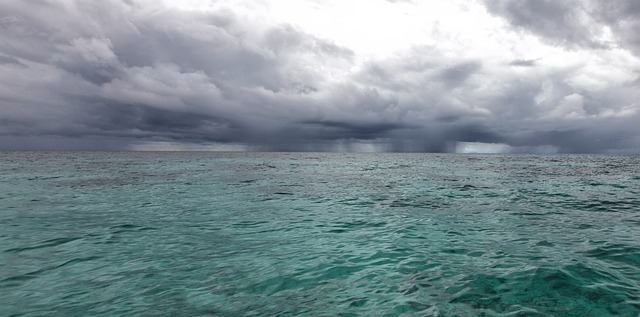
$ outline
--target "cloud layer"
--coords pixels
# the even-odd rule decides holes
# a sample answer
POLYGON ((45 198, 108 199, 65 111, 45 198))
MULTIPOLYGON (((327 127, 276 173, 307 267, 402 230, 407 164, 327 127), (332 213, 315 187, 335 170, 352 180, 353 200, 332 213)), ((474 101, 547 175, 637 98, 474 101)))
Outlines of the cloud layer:
MULTIPOLYGON (((638 35, 640 8, 635 1, 488 1, 454 6, 455 11, 421 24, 405 24, 405 32, 393 29, 407 44, 380 55, 374 46, 350 45, 347 37, 334 39, 303 25, 269 19, 262 6, 270 7, 268 2, 221 2, 205 10, 191 10, 149 1, 13 0, 0 2, 0 149, 240 149, 297 151, 353 150, 453 152, 458 144, 498 143, 519 151, 554 149, 561 152, 640 152, 640 103, 640 39, 638 35), (478 18, 480 28, 461 24, 472 15, 478 18)), ((410 11, 430 8, 417 2, 379 0, 378 8, 410 11)), ((368 37, 366 20, 354 28, 368 37)), ((319 6, 319 12, 332 8, 319 6)))

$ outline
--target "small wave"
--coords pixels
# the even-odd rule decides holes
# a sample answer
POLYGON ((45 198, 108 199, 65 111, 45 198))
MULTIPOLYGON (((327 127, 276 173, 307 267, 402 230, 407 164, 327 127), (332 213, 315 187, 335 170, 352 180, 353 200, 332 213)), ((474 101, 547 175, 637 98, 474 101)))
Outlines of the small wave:
POLYGON ((68 238, 59 238, 47 240, 40 243, 36 245, 24 247, 12 248, 6 250, 3 252, 10 253, 17 253, 32 250, 44 248, 53 247, 65 244, 82 238, 78 237, 70 237, 68 238))
POLYGON ((640 248, 638 247, 623 244, 619 243, 608 243, 598 247, 585 252, 583 253, 587 256, 606 261, 612 261, 626 264, 636 267, 640 262, 640 248))
POLYGON ((139 225, 130 224, 126 223, 128 224, 120 224, 109 228, 111 232, 115 234, 120 233, 129 232, 142 231, 157 230, 156 228, 143 226, 139 225))
POLYGON ((468 276, 465 283, 451 291, 456 295, 451 303, 463 303, 472 307, 478 311, 489 311, 495 314, 512 314, 524 309, 542 316, 550 315, 575 316, 606 316, 613 315, 628 316, 638 310, 631 305, 633 288, 618 286, 622 282, 613 275, 598 269, 580 264, 576 264, 557 268, 542 267, 526 271, 522 271, 504 276, 497 276, 480 274, 468 276), (626 296, 621 294, 621 288, 626 292, 626 296))
POLYGON ((72 259, 56 265, 51 265, 37 270, 22 274, 11 276, 0 281, 0 283, 5 284, 13 284, 11 286, 16 286, 19 284, 14 284, 11 282, 15 282, 19 283, 31 280, 39 277, 51 271, 70 265, 83 262, 96 260, 102 258, 97 256, 90 256, 88 257, 78 258, 72 259))

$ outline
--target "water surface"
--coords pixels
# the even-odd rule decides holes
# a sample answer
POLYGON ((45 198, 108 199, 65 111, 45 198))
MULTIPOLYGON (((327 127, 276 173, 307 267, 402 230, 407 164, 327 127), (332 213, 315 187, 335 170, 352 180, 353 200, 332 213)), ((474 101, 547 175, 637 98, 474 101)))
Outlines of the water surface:
POLYGON ((0 316, 405 316, 638 316, 640 307, 640 157, 585 155, 468 155, 398 154, 75 152, 1 152, 0 163, 0 316))

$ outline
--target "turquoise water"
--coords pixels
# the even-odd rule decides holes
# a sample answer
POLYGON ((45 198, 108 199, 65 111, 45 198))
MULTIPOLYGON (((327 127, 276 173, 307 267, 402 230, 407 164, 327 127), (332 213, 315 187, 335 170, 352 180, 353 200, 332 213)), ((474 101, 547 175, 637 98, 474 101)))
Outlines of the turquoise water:
POLYGON ((555 155, 336 154, 298 153, 2 152, 0 158, 0 316, 478 316, 637 316, 640 312, 640 156, 555 155))

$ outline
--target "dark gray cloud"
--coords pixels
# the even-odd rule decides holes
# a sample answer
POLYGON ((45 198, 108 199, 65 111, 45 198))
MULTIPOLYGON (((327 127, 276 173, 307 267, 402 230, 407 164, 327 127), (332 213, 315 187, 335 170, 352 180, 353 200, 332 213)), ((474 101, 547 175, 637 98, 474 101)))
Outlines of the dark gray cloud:
POLYGON ((524 67, 532 67, 536 66, 536 60, 517 59, 510 62, 509 65, 513 66, 524 67))
MULTIPOLYGON (((563 66, 547 63, 544 57, 498 60, 465 57, 437 45, 417 45, 385 58, 370 59, 361 63, 356 52, 329 40, 313 36, 294 25, 251 20, 230 8, 204 12, 183 11, 135 1, 12 0, 0 2, 0 149, 131 149, 154 143, 205 146, 234 143, 262 150, 318 150, 451 151, 455 142, 505 143, 525 151, 551 145, 565 152, 639 151, 640 133, 636 127, 639 92, 633 78, 612 86, 606 79, 584 75, 591 65, 574 63, 563 66)), ((618 44, 638 53, 640 40, 632 30, 637 23, 638 6, 632 0, 616 2, 525 1, 486 2, 489 11, 504 18, 512 25, 553 44, 575 49, 607 50, 618 44), (608 26, 615 35, 616 44, 603 41, 600 26, 608 26)))
POLYGON ((464 62, 444 69, 440 72, 439 77, 444 84, 449 88, 458 87, 468 79, 468 77, 480 69, 481 65, 476 62, 464 62))
POLYGON ((523 0, 510 0, 506 1, 486 1, 487 6, 490 11, 505 17, 511 24, 536 33, 555 44, 564 45, 576 45, 598 47, 606 46, 606 43, 595 40, 599 31, 597 27, 592 25, 588 19, 580 14, 584 8, 584 1, 523 0))
POLYGON ((4 65, 11 64, 24 66, 24 64, 20 63, 21 62, 17 59, 13 57, 9 56, 0 56, 0 65, 4 65))
POLYGON ((364 140, 382 138, 388 136, 389 132, 400 129, 406 129, 410 127, 392 123, 364 123, 337 121, 306 121, 300 123, 300 129, 308 137, 315 139, 337 140, 342 139, 359 139, 364 140))
POLYGON ((12 1, 1 4, 3 37, 0 48, 7 55, 2 58, 3 64, 27 65, 24 82, 35 80, 34 92, 16 92, 15 96, 3 95, 3 119, 12 124, 2 129, 5 135, 41 134, 46 135, 75 136, 79 134, 142 137, 153 135, 168 139, 208 142, 251 141, 251 134, 258 134, 261 129, 259 121, 287 120, 287 107, 293 107, 299 97, 317 92, 316 83, 323 81, 320 74, 305 70, 304 53, 313 63, 349 62, 353 54, 350 50, 305 34, 288 25, 275 25, 263 30, 241 24, 231 11, 189 15, 176 10, 162 10, 154 16, 139 16, 135 6, 116 1, 94 2, 74 2, 77 8, 70 8, 61 1, 12 1), (41 109, 48 109, 46 115, 30 115, 25 112, 37 113, 41 109), (37 80, 43 76, 52 77, 52 81, 37 80), (30 108, 21 113, 23 104, 30 108))
POLYGON ((636 55, 640 55, 640 36, 637 30, 640 25, 640 3, 635 0, 610 1, 604 0, 588 0, 584 1, 572 0, 507 0, 503 1, 483 0, 489 11, 504 18, 512 25, 540 36, 545 40, 553 44, 574 48, 584 47, 598 49, 608 49, 620 47, 633 51, 636 55), (606 31, 612 32, 612 38, 606 38, 606 31))

